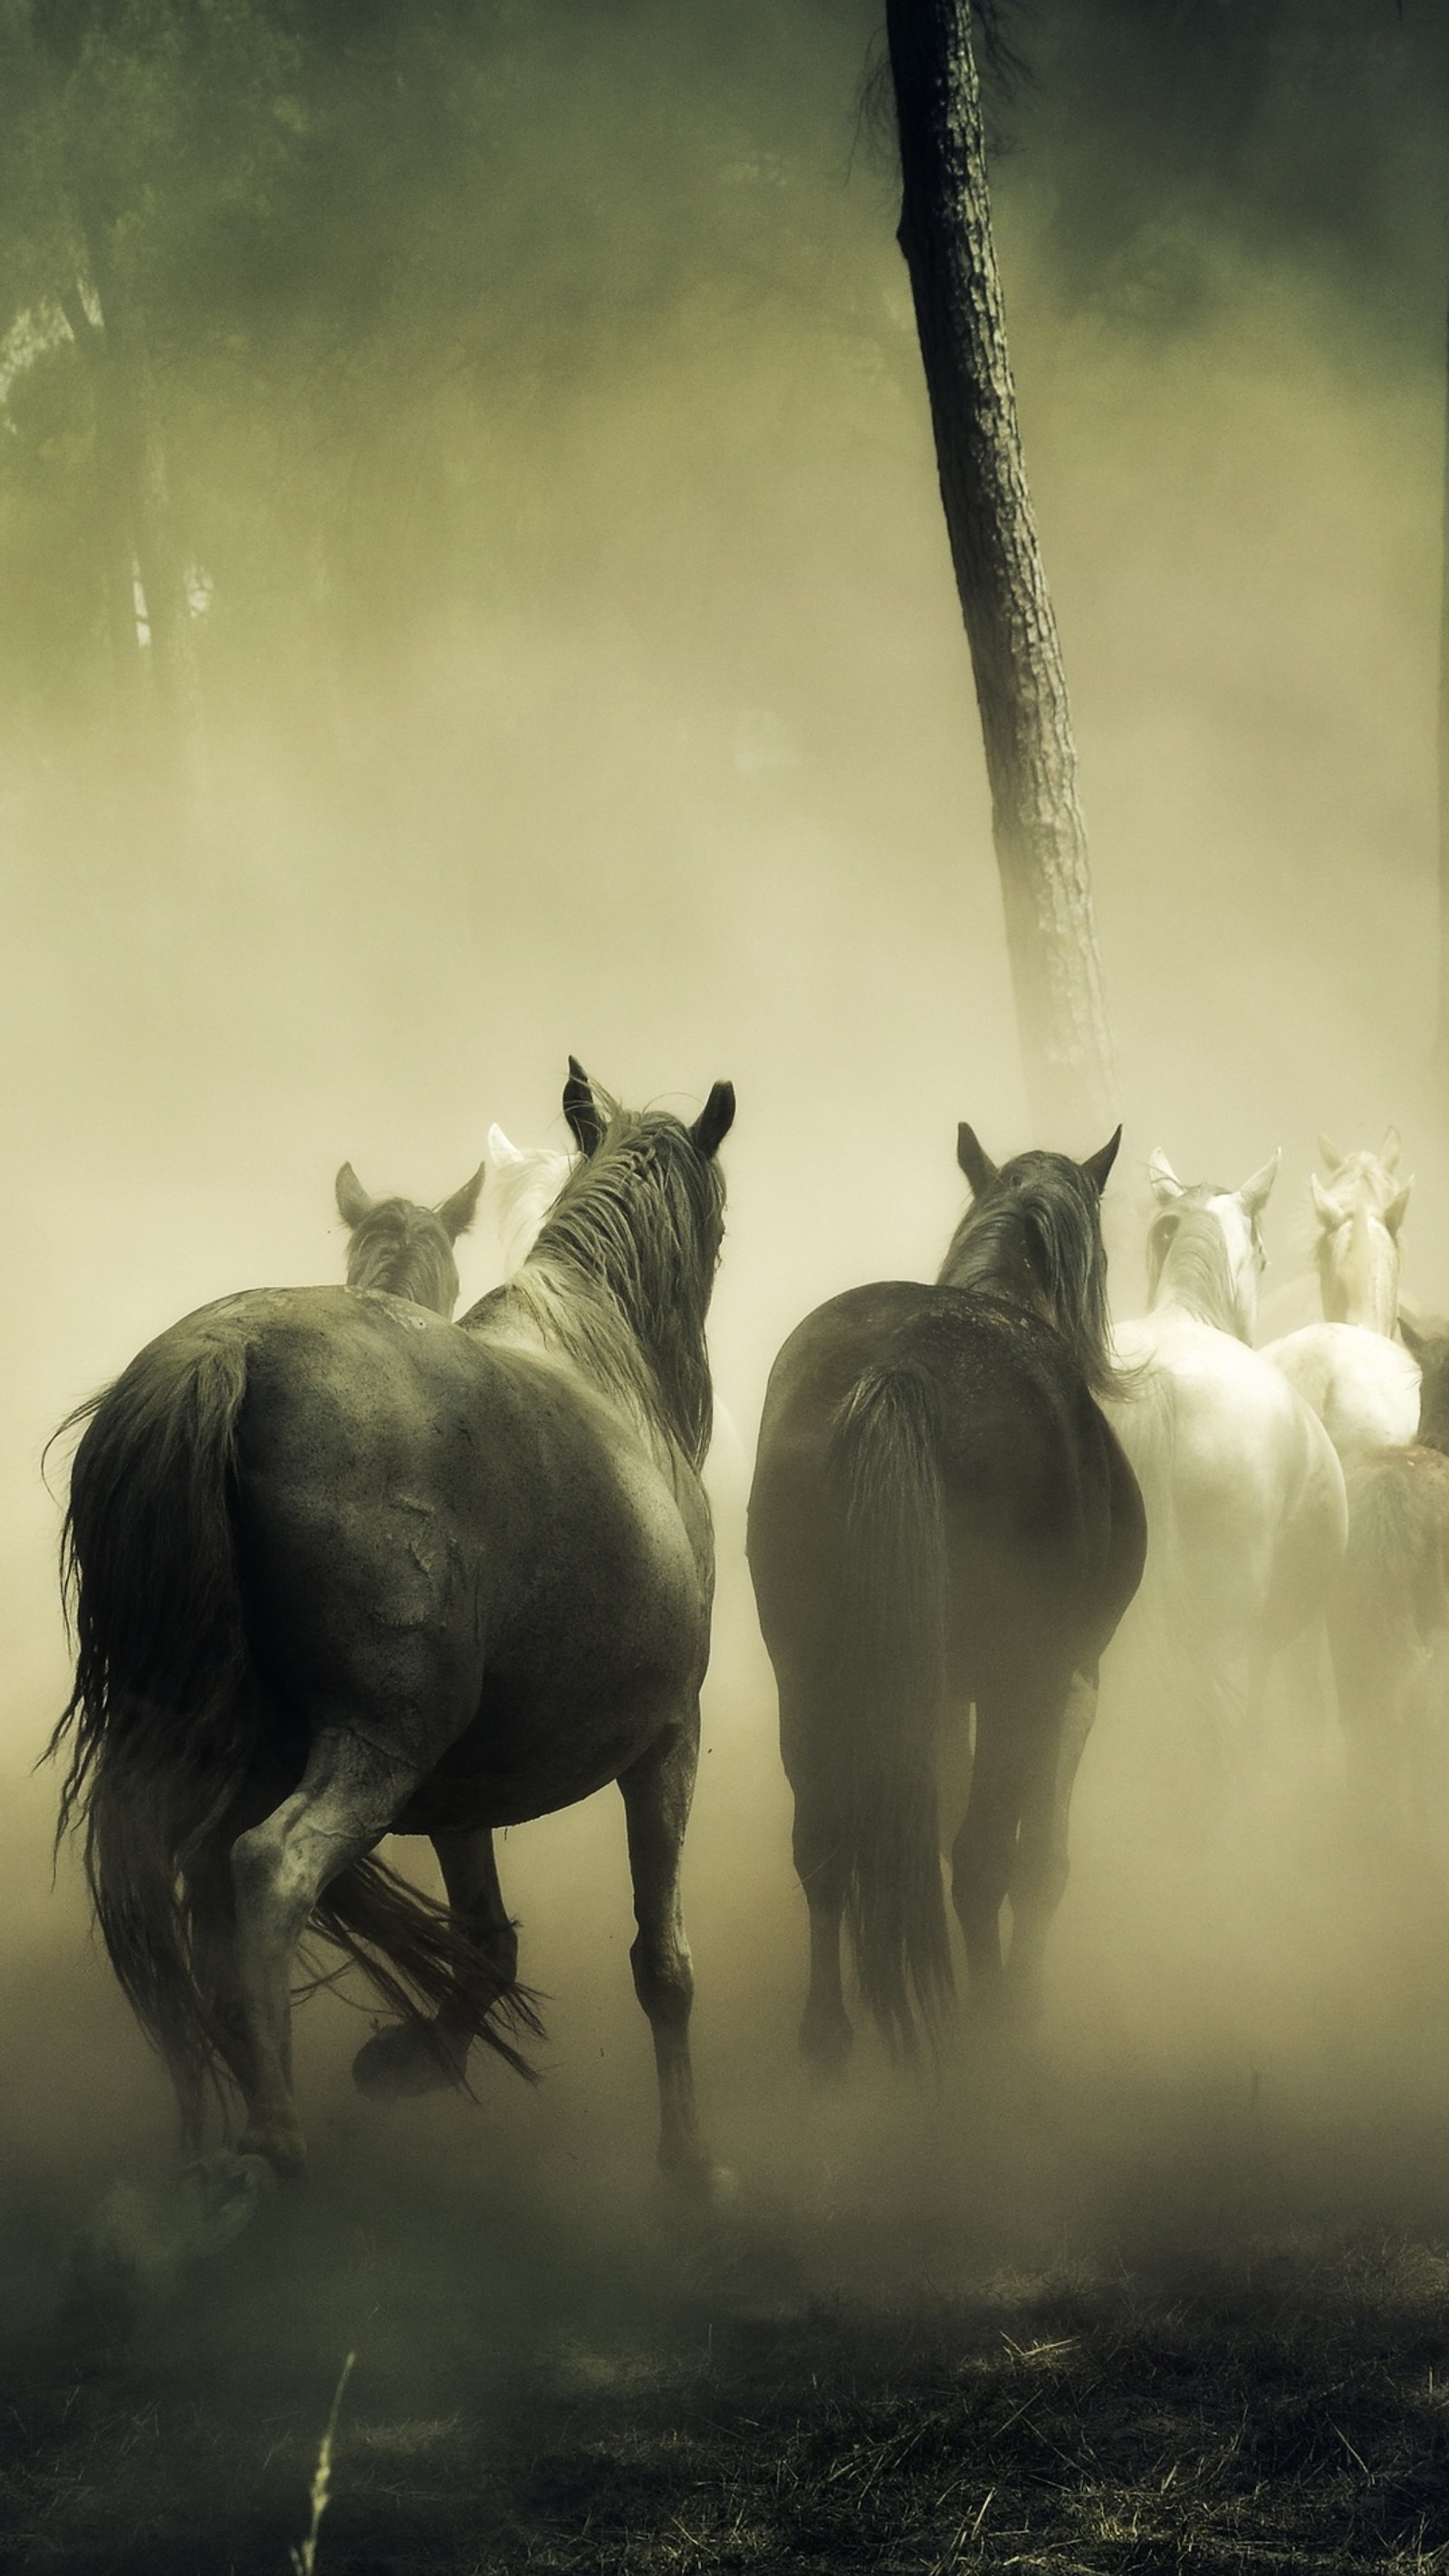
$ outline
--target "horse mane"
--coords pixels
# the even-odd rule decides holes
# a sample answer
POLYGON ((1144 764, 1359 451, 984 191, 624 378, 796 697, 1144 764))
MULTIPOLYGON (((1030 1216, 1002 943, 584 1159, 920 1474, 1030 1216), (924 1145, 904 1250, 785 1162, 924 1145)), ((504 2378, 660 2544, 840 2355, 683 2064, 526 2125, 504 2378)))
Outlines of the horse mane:
POLYGON ((529 1320, 546 1346, 560 1352, 625 1406, 651 1435, 662 1429, 696 1469, 703 1464, 712 1431, 712 1396, 704 1327, 723 1234, 724 1182, 717 1163, 701 1154, 681 1121, 667 1112, 624 1110, 595 1084, 593 1097, 606 1126, 597 1150, 574 1165, 520 1269, 462 1320, 468 1328, 518 1315, 529 1320))
POLYGON ((381 1291, 405 1298, 450 1318, 459 1292, 459 1278, 449 1233, 436 1212, 399 1197, 376 1202, 350 1232, 345 1285, 356 1291, 381 1291))
POLYGON ((1156 1304, 1170 1258, 1172 1300, 1197 1320, 1240 1337, 1237 1298, 1223 1230, 1205 1203, 1212 1197, 1230 1194, 1199 1184, 1159 1211, 1148 1230, 1147 1252, 1152 1304, 1156 1304))
POLYGON ((1084 1380, 1094 1395, 1111 1396, 1121 1391, 1121 1376, 1112 1359, 1099 1193, 1079 1165, 1063 1154, 1032 1150, 1006 1163, 967 1210, 955 1230, 936 1284, 987 1293, 1042 1311, 1066 1341, 1084 1380))

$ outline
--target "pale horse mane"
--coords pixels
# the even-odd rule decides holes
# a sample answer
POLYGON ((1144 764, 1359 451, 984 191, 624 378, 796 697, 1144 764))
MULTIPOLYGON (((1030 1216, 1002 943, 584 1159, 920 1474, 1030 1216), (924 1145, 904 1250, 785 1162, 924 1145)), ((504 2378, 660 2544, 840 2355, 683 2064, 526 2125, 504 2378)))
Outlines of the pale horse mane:
POLYGON ((487 1165, 493 1181, 489 1196, 497 1226, 505 1278, 512 1276, 527 1259, 549 1212, 572 1171, 577 1158, 566 1150, 549 1147, 516 1147, 496 1122, 489 1128, 487 1165))
POLYGON ((1149 1173, 1158 1208, 1147 1237, 1150 1311, 1170 1306, 1251 1346, 1256 1321, 1259 1280, 1266 1261, 1259 1220, 1278 1170, 1278 1152, 1236 1192, 1210 1184, 1183 1185, 1159 1148, 1149 1159, 1149 1173), (1241 1232, 1236 1250, 1228 1238, 1229 1215, 1241 1232))
POLYGON ((1388 1129, 1380 1156, 1366 1149, 1341 1157, 1322 1136, 1319 1143, 1330 1168, 1326 1184, 1311 1176, 1312 1203, 1317 1227, 1313 1249, 1324 1316, 1330 1322, 1349 1323, 1392 1337, 1397 1325, 1401 1264, 1400 1231, 1413 1185, 1412 1178, 1399 1185, 1395 1174, 1401 1145, 1396 1128, 1388 1129))

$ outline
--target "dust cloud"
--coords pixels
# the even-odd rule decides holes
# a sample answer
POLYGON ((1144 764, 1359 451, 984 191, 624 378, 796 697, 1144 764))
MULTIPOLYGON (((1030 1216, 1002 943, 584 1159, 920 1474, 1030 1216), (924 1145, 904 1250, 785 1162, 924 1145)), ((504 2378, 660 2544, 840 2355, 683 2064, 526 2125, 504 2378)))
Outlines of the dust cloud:
MULTIPOLYGON (((748 1449, 772 1352, 812 1302, 858 1279, 933 1270, 958 1208, 957 1118, 1001 1155, 1027 1140, 971 691, 884 168, 855 115, 869 11, 730 11, 709 47, 650 9, 601 13, 572 55, 547 11, 500 126, 495 231, 503 352, 429 372, 425 311, 370 398, 288 382, 226 414, 209 380, 190 390, 192 507, 218 558, 202 636, 212 774, 206 829, 159 821, 101 720, 62 686, 32 701, 5 763, 3 1092, 9 1106, 0 1442, 6 2117, 16 2317, 43 2312, 67 2229, 117 2172, 153 2172, 172 2153, 166 2095, 86 1933, 73 1855, 49 1878, 54 1779, 31 1769, 67 1687, 41 1445, 64 1414, 176 1315, 239 1286, 340 1276, 331 1175, 348 1156, 367 1188, 440 1198, 477 1164, 492 1119, 523 1143, 556 1143, 567 1051, 629 1102, 696 1103, 718 1075, 738 1086, 726 1250, 713 1315, 717 1385, 748 1449), (259 504, 250 566, 226 469, 261 496, 271 450, 316 478, 352 473, 334 666, 297 618, 285 515, 259 504), (604 244, 569 262, 596 200, 604 244)), ((1279 49, 1223 69, 1185 154, 1141 11, 1043 9, 1033 85, 1000 105, 999 226, 1027 453, 1072 686, 1127 1121, 1109 1212, 1116 1310, 1140 1311, 1147 1151, 1234 1186, 1281 1144, 1264 1328, 1307 1320, 1308 1174, 1320 1125, 1353 1147, 1400 1123, 1415 1174, 1405 1284, 1428 1311, 1449 1306, 1449 1151, 1424 1070, 1433 1008, 1433 759, 1443 392, 1437 201, 1413 22, 1293 55, 1309 13, 1279 13, 1279 49)), ((1146 1797, 1173 1715, 1112 1667, 1078 1791, 1073 1882, 1054 1933, 1047 2026, 1021 2065, 965 2059, 912 2089, 863 2040, 843 2099, 812 2097, 793 2060, 806 1953, 766 1662, 751 1625, 739 1494, 722 1505, 720 1615, 687 1877, 704 2111, 784 2281, 910 2276, 1332 2210, 1445 2215, 1441 2148, 1449 2105, 1449 1789, 1411 1870, 1382 1871, 1342 1811, 1332 1720, 1290 1681, 1217 1829, 1177 1833, 1146 1797)), ((501 2335, 532 2314, 651 2296, 652 2069, 628 1979, 629 1896, 613 1793, 501 1842, 502 1879, 550 2025, 537 2094, 484 2066, 478 2100, 375 2109, 351 2095, 346 2060, 367 2025, 326 1995, 299 2015, 300 2075, 319 2179, 264 2222, 285 2254, 251 2282, 248 2333, 310 2333, 392 2349, 414 2331, 417 2387, 459 2333, 447 2275, 488 2280, 501 2335), (436 2262, 434 2305, 408 2309, 399 2278, 436 2262)), ((465 1301, 498 1276, 486 1195, 461 1261, 465 1301)))

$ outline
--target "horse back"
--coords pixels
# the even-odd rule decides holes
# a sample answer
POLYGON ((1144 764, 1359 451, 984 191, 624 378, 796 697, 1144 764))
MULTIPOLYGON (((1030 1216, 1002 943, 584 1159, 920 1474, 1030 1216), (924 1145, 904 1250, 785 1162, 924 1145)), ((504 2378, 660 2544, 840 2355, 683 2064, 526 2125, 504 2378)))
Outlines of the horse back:
POLYGON ((767 1390, 750 1512, 749 1552, 766 1639, 773 1652, 818 1651, 838 1616, 842 1498, 832 1490, 830 1463, 834 1429, 857 1389, 875 1372, 907 1372, 924 1391, 933 1429, 952 1571, 951 1627, 973 1675, 1032 1624, 1045 1649, 1071 1664, 1092 1659, 1108 1640, 1140 1577, 1145 1541, 1140 1497, 1130 1467, 1063 1340, 1047 1322, 1005 1302, 969 1291, 894 1281, 849 1292, 815 1311, 783 1345, 767 1390))
POLYGON ((654 1666, 687 1679, 703 1666, 710 1581, 704 1507, 687 1468, 671 1481, 630 1424, 572 1371, 528 1350, 500 1346, 394 1297, 322 1290, 270 1293, 230 1319, 247 1339, 247 1392, 238 1427, 234 1506, 254 1647, 260 1668, 291 1697, 326 1691, 337 1672, 355 1673, 376 1703, 446 1705, 464 1719, 478 1708, 485 1670, 509 1669, 532 1699, 563 1700, 586 1668, 602 1692, 615 1665, 654 1666))

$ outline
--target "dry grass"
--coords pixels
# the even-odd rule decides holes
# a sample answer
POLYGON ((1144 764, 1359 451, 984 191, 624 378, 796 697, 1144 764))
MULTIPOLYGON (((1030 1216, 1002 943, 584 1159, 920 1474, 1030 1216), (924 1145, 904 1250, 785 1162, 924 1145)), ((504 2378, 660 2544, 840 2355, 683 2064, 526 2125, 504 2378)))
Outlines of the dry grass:
MULTIPOLYGON (((983 2567, 1131 2576, 1162 2570, 1449 2571, 1449 2248, 1362 2234, 1263 2242, 1149 2275, 1127 2269, 996 2278, 966 2296, 808 2303, 771 2315, 711 2298, 695 2279, 641 2321, 611 2333, 604 2317, 529 2333, 507 2318, 487 2351, 437 2356, 457 2403, 437 2415, 400 2410, 407 2388, 364 2343, 333 2468, 332 2500, 317 2559, 321 2576, 687 2576, 762 2569, 942 2576, 983 2567)), ((201 2378, 179 2326, 118 2385, 12 2387, 6 2417, 0 2530, 13 2566, 127 2576, 282 2570, 304 2512, 325 2380, 316 2350, 286 2349, 278 2352, 201 2378)))

